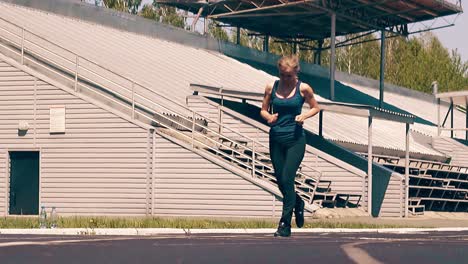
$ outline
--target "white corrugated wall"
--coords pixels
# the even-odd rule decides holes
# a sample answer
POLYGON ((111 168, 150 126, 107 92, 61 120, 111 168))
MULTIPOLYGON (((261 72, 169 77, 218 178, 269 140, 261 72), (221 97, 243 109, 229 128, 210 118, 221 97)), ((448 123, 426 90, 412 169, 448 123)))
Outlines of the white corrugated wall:
POLYGON ((404 216, 405 204, 405 191, 403 179, 397 176, 392 175, 388 184, 382 204, 379 216, 386 217, 400 217, 404 216))
MULTIPOLYGON (((0 144, 2 149, 0 166, 2 199, 8 196, 8 188, 4 183, 8 183, 9 175, 7 171, 7 151, 27 150, 40 152, 40 202, 48 206, 56 206, 60 214, 108 214, 141 215, 146 213, 146 195, 145 188, 147 179, 147 131, 111 113, 33 77, 3 62, 0 62, 0 144), (66 134, 49 134, 49 114, 51 106, 64 106, 66 110, 66 134), (26 135, 18 136, 18 121, 28 122, 29 128, 26 135)), ((8 206, 8 201, 3 201, 1 211, 4 215, 8 206)))
POLYGON ((157 137, 156 143, 157 147, 155 157, 157 177, 155 183, 155 215, 177 215, 181 216, 194 215, 229 217, 236 216, 259 217, 269 217, 276 216, 281 213, 281 203, 277 201, 273 195, 227 170, 217 165, 207 161, 202 157, 191 151, 184 149, 172 142, 161 137, 157 137))

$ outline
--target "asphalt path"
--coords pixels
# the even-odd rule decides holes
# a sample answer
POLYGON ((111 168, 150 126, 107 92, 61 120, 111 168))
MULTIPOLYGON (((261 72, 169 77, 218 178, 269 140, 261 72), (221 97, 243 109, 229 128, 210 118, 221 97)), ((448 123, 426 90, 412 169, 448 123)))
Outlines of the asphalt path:
POLYGON ((329 263, 422 263, 426 264, 437 263, 467 263, 468 255, 468 231, 460 232, 424 232, 408 234, 370 233, 295 233, 291 238, 275 238, 270 234, 212 234, 133 236, 64 236, 24 235, 0 235, 0 263, 42 263, 53 264, 64 263, 68 264, 77 263, 192 263, 329 263))

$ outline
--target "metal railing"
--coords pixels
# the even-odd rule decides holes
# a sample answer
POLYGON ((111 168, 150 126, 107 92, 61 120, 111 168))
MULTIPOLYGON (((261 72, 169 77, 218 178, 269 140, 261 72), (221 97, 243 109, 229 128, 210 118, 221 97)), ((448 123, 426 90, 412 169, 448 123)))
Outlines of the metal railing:
MULTIPOLYGON (((248 118, 243 117, 242 115, 222 105, 218 105, 217 103, 213 102, 208 99, 204 97, 199 97, 206 103, 213 105, 213 106, 217 107, 218 111, 218 116, 223 116, 226 114, 238 119, 239 122, 243 122, 253 126, 257 128, 256 129, 260 130, 264 133, 268 133, 268 129, 263 127, 254 121, 253 121, 248 118)), ((306 164, 301 164, 302 167, 308 169, 321 176, 321 171, 318 170, 306 164)), ((266 145, 258 141, 256 144, 261 147, 265 149, 269 149, 270 148, 266 145)), ((221 120, 218 120, 217 123, 221 123, 221 120)), ((317 155, 313 154, 317 157, 319 156, 317 155)), ((300 171, 299 174, 301 173, 300 171)))
MULTIPOLYGON (((193 148, 203 147, 251 171, 252 177, 257 177, 275 180, 271 174, 267 173, 266 169, 273 171, 272 167, 267 162, 269 157, 255 150, 259 146, 266 146, 247 136, 202 115, 190 109, 186 106, 163 95, 130 78, 124 76, 106 68, 67 49, 63 48, 48 40, 22 27, 16 25, 0 17, 3 24, 0 28, 0 45, 10 51, 19 56, 18 61, 22 64, 30 63, 59 75, 69 81, 74 91, 79 92, 86 90, 106 98, 130 111, 130 116, 133 120, 138 116, 165 128, 190 142, 193 148), (197 116, 217 125, 225 131, 233 133, 243 139, 248 144, 242 144, 204 125, 195 123, 197 116), (179 122, 163 115, 162 110, 174 114, 188 122, 179 122), (172 122, 190 131, 190 135, 170 126, 167 122, 172 122), (221 150, 220 147, 230 147, 230 155, 221 150), (196 130, 202 127, 208 134, 196 130), (186 123, 192 123, 190 128, 186 123), (219 143, 221 138, 225 143, 219 143), (7 30, 9 26, 13 30, 7 30), (175 108, 180 111, 176 113, 175 108), (245 153, 250 151, 251 155, 245 153)), ((315 185, 311 185, 296 179, 296 183, 300 186, 311 189, 311 193, 307 194, 300 190, 299 192, 310 197, 310 204, 313 199, 313 195, 320 179, 321 173, 311 168, 319 174, 315 178, 301 173, 305 178, 315 181, 315 185)))

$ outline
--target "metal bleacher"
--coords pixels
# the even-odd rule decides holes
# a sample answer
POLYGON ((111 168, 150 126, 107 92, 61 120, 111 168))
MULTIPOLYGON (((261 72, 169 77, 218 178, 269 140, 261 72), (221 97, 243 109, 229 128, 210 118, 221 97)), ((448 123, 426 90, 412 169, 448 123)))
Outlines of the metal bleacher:
MULTIPOLYGON (((409 211, 413 214, 420 214, 426 211, 466 212, 468 212, 468 168, 466 167, 451 165, 447 163, 426 160, 414 159, 409 159, 409 211)), ((401 174, 405 174, 405 159, 393 156, 375 155, 373 161, 379 163, 388 168, 401 174)))

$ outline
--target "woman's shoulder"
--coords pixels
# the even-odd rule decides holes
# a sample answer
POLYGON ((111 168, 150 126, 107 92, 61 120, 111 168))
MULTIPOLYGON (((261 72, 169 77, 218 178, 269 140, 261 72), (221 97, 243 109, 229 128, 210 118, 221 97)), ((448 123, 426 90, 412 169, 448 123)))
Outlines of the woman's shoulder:
POLYGON ((313 91, 312 87, 308 84, 304 82, 301 82, 300 85, 300 90, 302 94, 310 92, 314 92, 313 91))
POLYGON ((271 94, 272 91, 274 87, 276 82, 278 81, 276 80, 274 81, 272 81, 267 83, 265 88, 265 92, 271 94))

